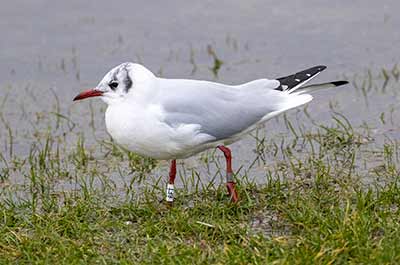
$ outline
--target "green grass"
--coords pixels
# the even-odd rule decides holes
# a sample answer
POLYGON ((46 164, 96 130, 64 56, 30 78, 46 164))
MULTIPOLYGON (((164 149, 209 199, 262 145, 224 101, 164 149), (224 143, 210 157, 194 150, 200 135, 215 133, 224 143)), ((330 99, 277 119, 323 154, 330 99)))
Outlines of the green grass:
POLYGON ((1 216, 0 263, 46 263, 51 264, 92 263, 146 263, 150 264, 179 263, 257 263, 274 262, 291 264, 330 263, 346 263, 383 264, 400 260, 400 231, 398 207, 400 200, 398 183, 394 181, 375 191, 346 186, 340 188, 332 184, 342 180, 326 176, 322 179, 309 180, 305 186, 298 181, 271 180, 268 184, 260 186, 240 186, 240 195, 242 199, 238 205, 231 205, 226 198, 224 189, 191 195, 181 194, 172 208, 158 202, 157 196, 150 196, 145 200, 129 201, 117 203, 98 194, 63 194, 57 202, 38 209, 33 209, 30 203, 1 203, 1 216), (194 202, 188 207, 188 201, 194 202))

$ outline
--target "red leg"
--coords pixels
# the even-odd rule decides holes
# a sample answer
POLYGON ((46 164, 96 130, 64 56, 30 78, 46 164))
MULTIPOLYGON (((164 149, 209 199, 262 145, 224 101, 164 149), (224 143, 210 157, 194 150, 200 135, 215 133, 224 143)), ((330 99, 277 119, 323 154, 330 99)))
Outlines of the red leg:
POLYGON ((172 203, 174 199, 174 183, 176 175, 176 161, 175 159, 171 161, 169 176, 169 183, 167 184, 166 199, 167 202, 171 202, 172 203))
POLYGON ((176 175, 176 160, 172 160, 170 165, 169 180, 169 184, 174 184, 175 179, 176 175))
POLYGON ((235 203, 238 202, 238 197, 237 192, 235 188, 235 183, 233 178, 232 161, 231 150, 228 148, 222 145, 216 147, 221 150, 224 154, 226 161, 226 177, 227 183, 226 183, 229 195, 231 199, 231 201, 235 203))

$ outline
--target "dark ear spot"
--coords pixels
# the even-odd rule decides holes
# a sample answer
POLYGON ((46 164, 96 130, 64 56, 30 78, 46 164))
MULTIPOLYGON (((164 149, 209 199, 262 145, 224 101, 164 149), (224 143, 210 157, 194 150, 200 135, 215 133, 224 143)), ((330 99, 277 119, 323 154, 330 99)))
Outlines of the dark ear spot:
POLYGON ((129 75, 128 73, 128 71, 124 80, 125 90, 125 92, 128 92, 132 86, 133 83, 132 80, 129 75))

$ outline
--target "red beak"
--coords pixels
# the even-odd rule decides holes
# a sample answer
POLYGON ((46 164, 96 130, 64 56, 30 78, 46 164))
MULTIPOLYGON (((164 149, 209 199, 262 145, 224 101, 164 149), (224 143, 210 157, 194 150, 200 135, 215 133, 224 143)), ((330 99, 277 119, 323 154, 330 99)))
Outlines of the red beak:
POLYGON ((96 90, 92 89, 88 89, 78 94, 73 100, 74 101, 84 99, 86 98, 99 96, 103 95, 103 92, 96 90))

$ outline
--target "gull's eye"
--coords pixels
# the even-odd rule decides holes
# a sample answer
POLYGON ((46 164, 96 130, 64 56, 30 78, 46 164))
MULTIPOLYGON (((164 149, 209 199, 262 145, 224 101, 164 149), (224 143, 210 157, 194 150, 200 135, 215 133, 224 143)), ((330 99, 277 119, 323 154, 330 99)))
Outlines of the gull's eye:
POLYGON ((113 81, 109 83, 109 87, 113 90, 115 90, 118 86, 118 82, 114 81, 113 81))

